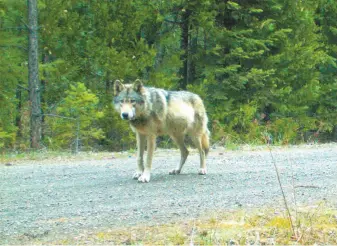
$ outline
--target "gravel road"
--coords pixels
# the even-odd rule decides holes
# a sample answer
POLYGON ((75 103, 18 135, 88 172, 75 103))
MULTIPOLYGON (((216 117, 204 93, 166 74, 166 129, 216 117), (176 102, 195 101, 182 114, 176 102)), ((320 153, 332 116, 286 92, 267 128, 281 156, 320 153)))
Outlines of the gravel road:
POLYGON ((151 182, 143 184, 131 179, 137 163, 135 156, 111 159, 76 161, 67 161, 49 160, 20 162, 10 166, 0 163, 0 244, 11 244, 24 243, 32 239, 41 238, 45 243, 49 240, 75 236, 85 232, 141 224, 158 224, 202 216, 215 210, 226 210, 236 208, 255 208, 269 206, 281 207, 283 203, 272 160, 272 156, 278 167, 288 200, 291 204, 295 193, 298 205, 310 205, 324 200, 337 207, 337 144, 325 144, 323 145, 307 145, 283 148, 273 148, 271 155, 268 149, 229 151, 219 148, 213 149, 207 159, 208 167, 208 175, 204 176, 197 175, 199 160, 197 152, 192 152, 185 165, 182 174, 174 176, 167 174, 179 160, 180 154, 175 150, 160 150, 155 153, 151 182))

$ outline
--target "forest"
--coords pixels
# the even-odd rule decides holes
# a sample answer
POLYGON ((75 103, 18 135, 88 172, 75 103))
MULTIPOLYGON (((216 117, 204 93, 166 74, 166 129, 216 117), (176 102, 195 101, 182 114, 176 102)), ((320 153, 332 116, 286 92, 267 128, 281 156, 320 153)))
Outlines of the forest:
MULTIPOLYGON (((188 90, 199 94, 206 104, 213 143, 222 144, 293 144, 307 142, 337 141, 337 0, 331 0, 159 0, 38 0, 35 4, 35 11, 29 8, 33 1, 9 0, 0 0, 0 148, 2 152, 39 149, 83 151, 88 150, 124 150, 135 147, 135 137, 126 122, 122 121, 113 108, 113 82, 117 79, 132 81, 140 77, 146 85, 172 90, 188 90), (37 76, 32 78, 29 68, 33 55, 31 51, 35 47, 37 76), (32 12, 36 18, 36 26, 32 26, 32 12)), ((170 141, 162 137, 159 145, 163 147, 170 146, 170 141)))

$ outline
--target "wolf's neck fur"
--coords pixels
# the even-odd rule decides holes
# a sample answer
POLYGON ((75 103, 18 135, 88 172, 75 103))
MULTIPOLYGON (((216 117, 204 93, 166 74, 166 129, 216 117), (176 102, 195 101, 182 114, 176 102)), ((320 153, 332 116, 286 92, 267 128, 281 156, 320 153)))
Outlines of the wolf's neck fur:
POLYGON ((138 117, 132 120, 130 120, 130 124, 135 127, 139 126, 146 125, 146 124, 148 121, 148 117, 144 116, 139 116, 141 117, 138 117))

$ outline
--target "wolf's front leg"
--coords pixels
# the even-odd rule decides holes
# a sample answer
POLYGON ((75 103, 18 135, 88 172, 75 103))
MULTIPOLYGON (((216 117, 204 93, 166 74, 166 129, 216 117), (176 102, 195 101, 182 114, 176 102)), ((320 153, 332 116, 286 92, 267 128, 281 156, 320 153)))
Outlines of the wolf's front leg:
POLYGON ((144 168, 143 157, 145 148, 146 140, 146 136, 141 134, 137 132, 136 134, 137 144, 137 170, 133 176, 134 179, 138 179, 142 174, 144 170, 144 168))
POLYGON ((132 178, 137 180, 142 174, 144 170, 144 168, 143 157, 145 148, 146 140, 146 136, 139 133, 136 133, 137 143, 137 170, 133 176, 134 177, 132 178))
POLYGON ((139 177, 138 181, 141 182, 149 182, 150 180, 150 175, 152 164, 152 160, 155 148, 156 142, 156 136, 151 135, 147 137, 147 158, 146 163, 143 174, 139 177))

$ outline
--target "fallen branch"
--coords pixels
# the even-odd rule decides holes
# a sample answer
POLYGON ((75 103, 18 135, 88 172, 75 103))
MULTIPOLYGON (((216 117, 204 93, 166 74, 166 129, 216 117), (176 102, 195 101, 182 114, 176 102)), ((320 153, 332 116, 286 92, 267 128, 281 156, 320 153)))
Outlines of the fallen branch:
POLYGON ((275 161, 269 144, 268 143, 268 148, 270 153, 273 164, 277 175, 277 179, 280 187, 283 198, 284 203, 288 216, 289 221, 291 226, 292 232, 296 239, 297 237, 298 239, 293 223, 290 211, 288 205, 285 195, 280 178, 279 171, 275 161))

